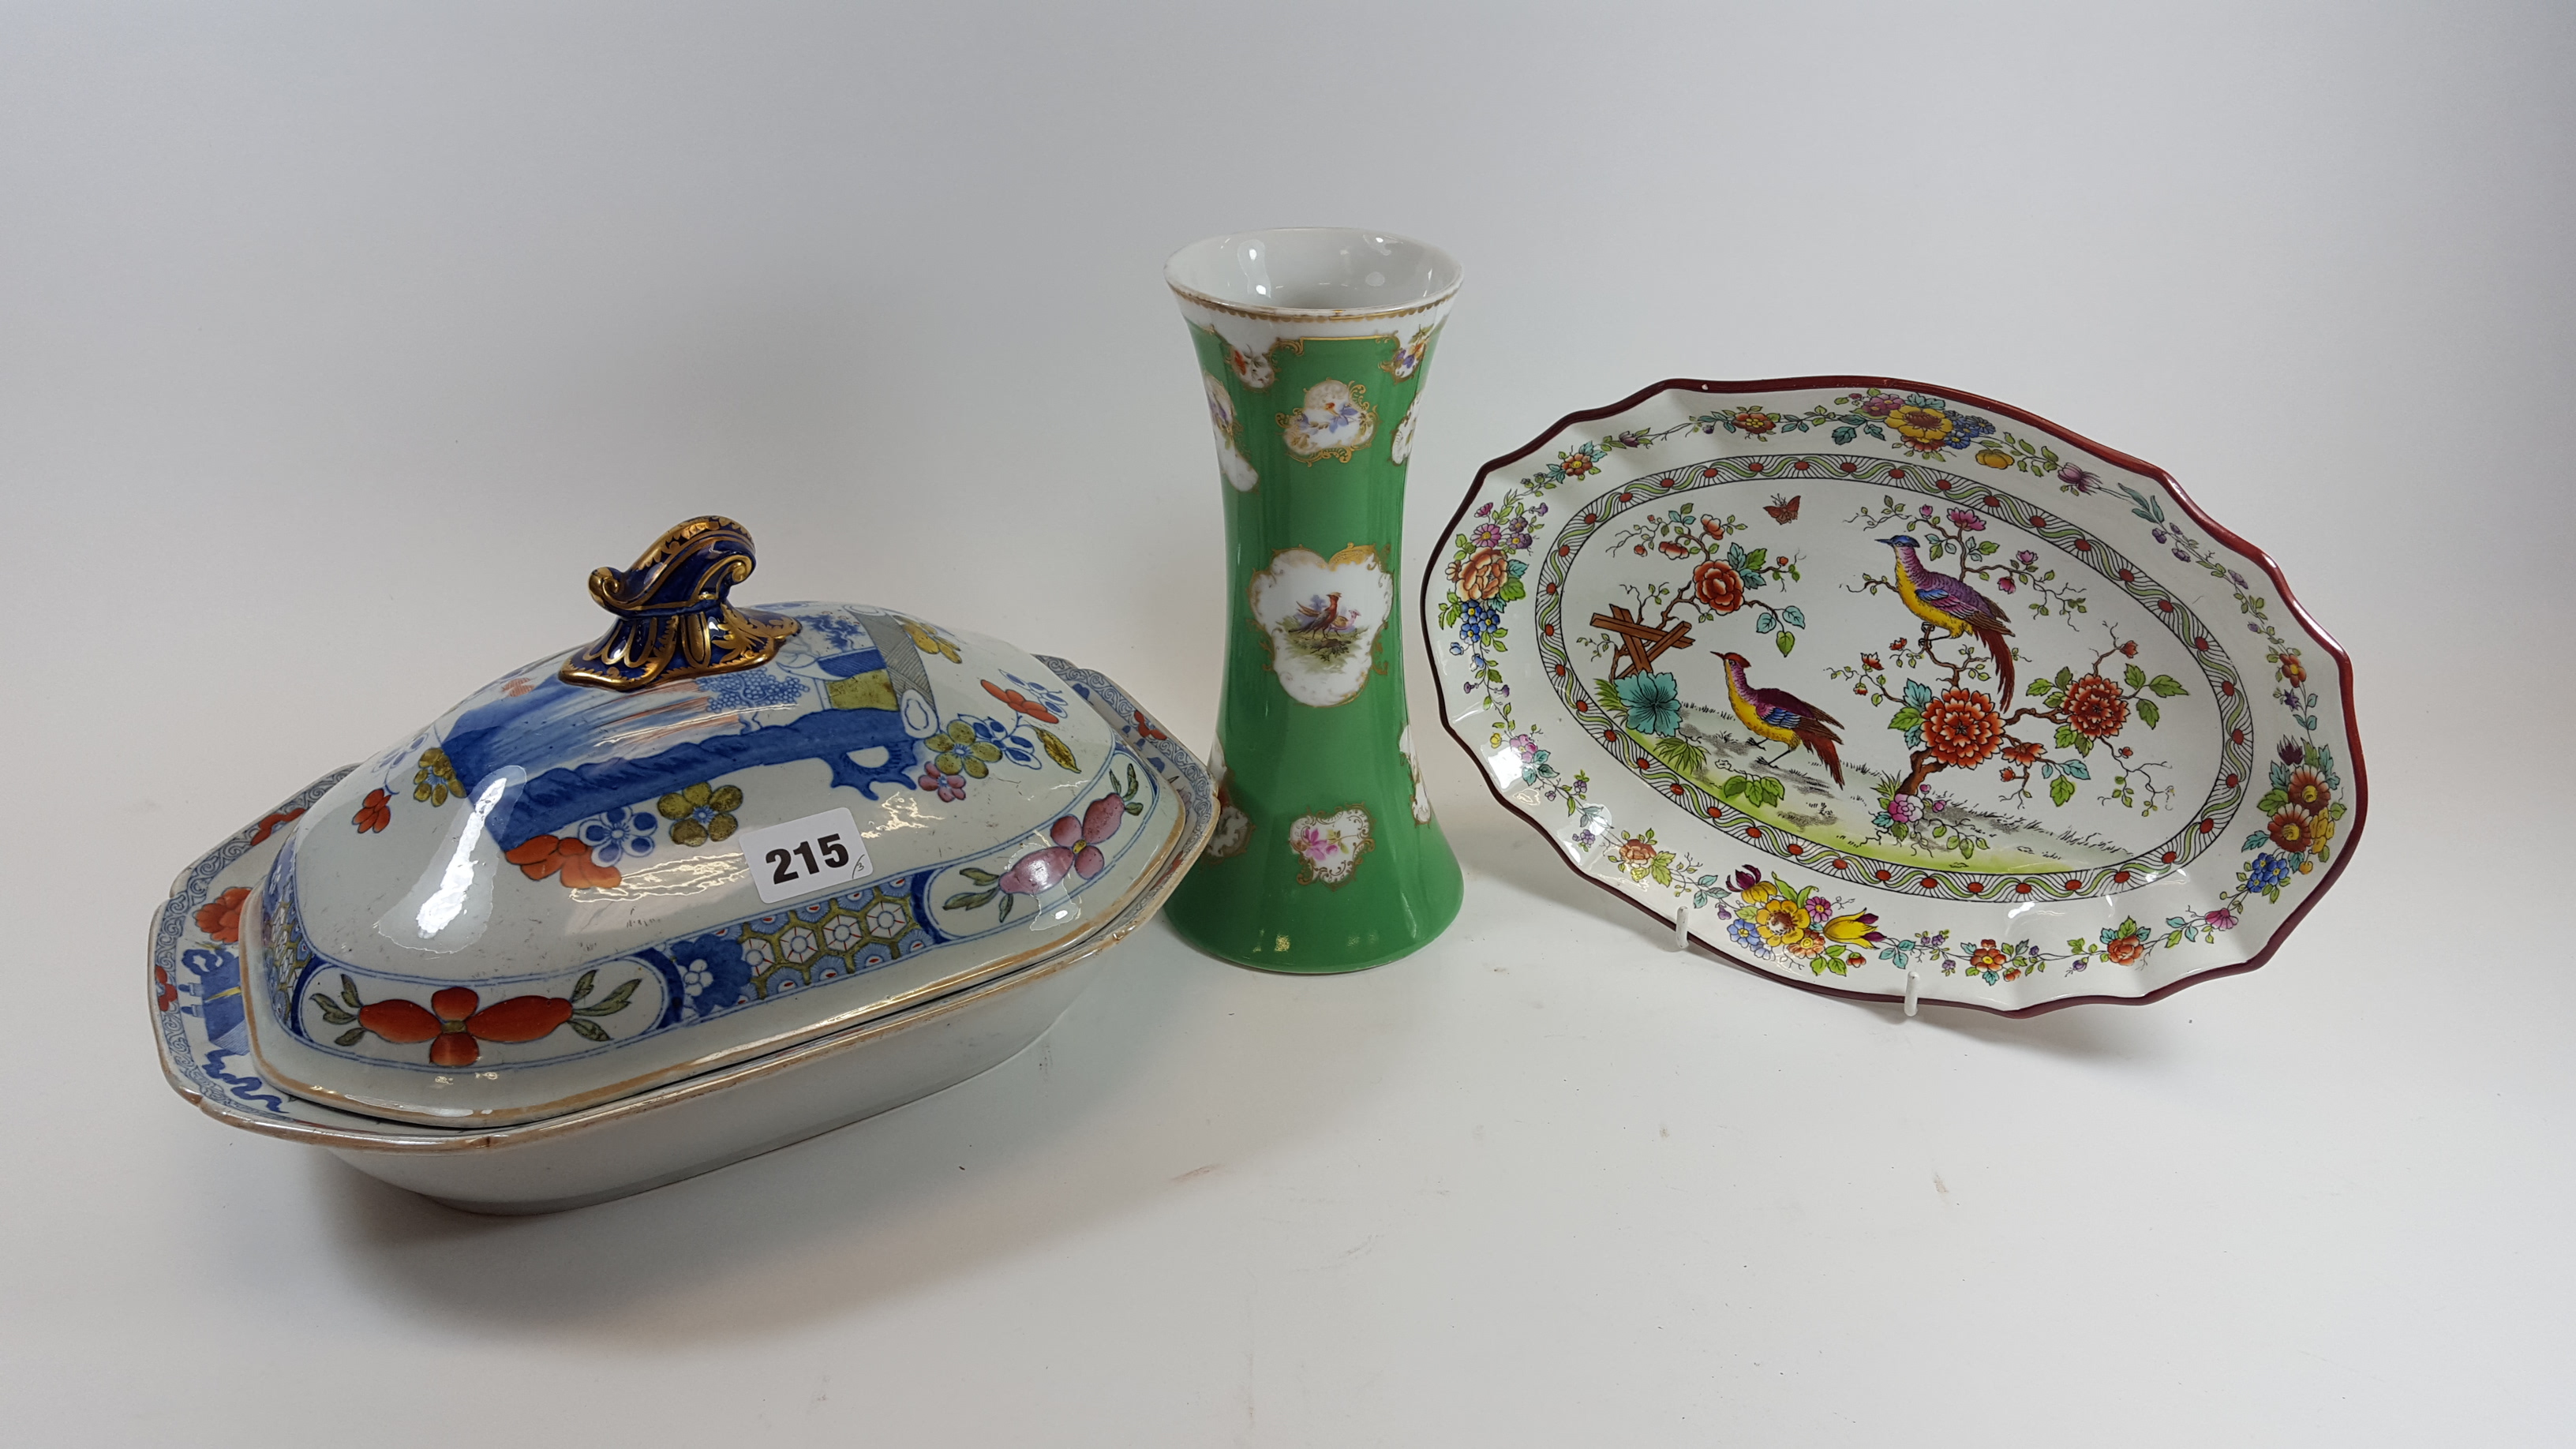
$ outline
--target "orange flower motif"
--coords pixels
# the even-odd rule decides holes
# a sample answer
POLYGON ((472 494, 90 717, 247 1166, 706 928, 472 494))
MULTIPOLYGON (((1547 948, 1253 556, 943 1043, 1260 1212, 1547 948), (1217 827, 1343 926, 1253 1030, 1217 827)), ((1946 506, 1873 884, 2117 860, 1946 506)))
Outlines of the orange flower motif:
POLYGON ((255 846, 267 840, 275 830, 299 818, 306 813, 304 808, 300 807, 295 809, 271 813, 258 822, 249 844, 255 846))
POLYGON ((615 867, 594 864, 589 846, 576 837, 538 835, 503 856, 506 862, 519 866, 530 880, 556 876, 568 888, 596 887, 609 888, 622 884, 622 876, 615 867))
POLYGON ((1594 460, 1586 453, 1580 451, 1562 455, 1562 469, 1570 477, 1580 478, 1596 471, 1597 466, 1594 460))
POLYGON ((2294 686, 2304 684, 2307 678, 2307 671, 2296 654, 2283 655, 2280 664, 2280 671, 2285 679, 2294 686))
POLYGON ((1972 968, 1981 972, 2004 970, 2009 960, 2009 953, 1992 938, 1982 939, 1970 958, 1972 968))
POLYGON ((2105 955, 2116 964, 2131 965, 2141 960, 2146 953, 2146 943, 2143 937, 2134 935, 2126 935, 2115 938, 2104 947, 2105 955))
POLYGON ((1777 418, 1758 408, 1750 408, 1733 413, 1731 420, 1737 428, 1748 434, 1759 436, 1773 431, 1777 425, 1777 418))
POLYGON ((238 943, 240 913, 249 892, 248 887, 235 887, 227 890, 198 910, 194 916, 195 924, 213 940, 226 943, 238 943))
POLYGON ((1921 709, 1922 728, 1927 751, 1943 764, 1962 769, 1975 767, 1992 754, 2001 738, 2001 719, 1992 701, 1983 694, 1963 689, 1954 689, 1942 694, 1921 709))
POLYGON ((471 1067, 479 1061, 482 1043, 522 1043, 540 1040, 569 1023, 577 1034, 593 1042, 608 1043, 611 1036, 592 1019, 615 1015, 627 1010, 643 978, 631 980, 588 1006, 578 1005, 590 992, 598 972, 586 971, 569 996, 520 995, 484 1007, 476 990, 451 986, 434 991, 427 1006, 399 997, 361 1004, 355 985, 344 975, 339 997, 316 992, 309 1001, 329 1025, 350 1028, 338 1036, 335 1044, 347 1048, 371 1033, 389 1043, 403 1045, 429 1043, 428 1063, 441 1068, 471 1067))
POLYGON ((2044 754, 2043 746, 2030 742, 2016 741, 2006 746, 2002 752, 2004 758, 2013 764, 2025 766, 2036 764, 2044 754))
POLYGON ((1744 604, 1745 592, 1741 576, 1732 566, 1722 560, 1706 560, 1693 571, 1692 585, 1694 595, 1703 606, 1721 614, 1734 612, 1744 604))
POLYGON ((2067 720, 2076 730, 2093 739, 2101 739, 2117 734, 2125 725, 2129 707, 2118 686, 2098 674, 2088 674, 2074 680, 2068 690, 2065 707, 2067 720))
POLYGON ((2313 821, 2307 813, 2293 806, 2273 815, 2267 825, 2267 833, 2275 845, 2294 857, 2303 854, 2317 844, 2313 821))
POLYGON ((1059 723, 1059 717, 1048 710, 1042 705, 1029 699, 1018 690, 998 687, 989 681, 979 681, 986 692, 1018 713, 1030 716, 1044 723, 1059 723))
POLYGON ((2290 805, 2312 814, 2322 813, 2331 802, 2331 792, 2322 776, 2312 770, 2301 768, 2291 773, 2284 792, 2290 805))
POLYGON ((450 1068, 472 1066, 479 1060, 481 1042, 519 1043, 541 1039, 571 1019, 574 1007, 568 998, 520 996, 478 1010, 480 996, 470 988, 452 987, 434 992, 429 1009, 407 1000, 389 999, 366 1004, 357 1012, 357 1024, 389 1042, 404 1044, 430 1041, 429 1063, 450 1068))
POLYGON ((1509 579, 1508 559, 1500 549, 1486 547, 1451 565, 1450 574, 1463 598, 1473 600, 1493 598, 1499 594, 1509 579))
POLYGON ((1634 864, 1644 864, 1652 861, 1656 852, 1653 843, 1643 837, 1631 837, 1621 845, 1619 855, 1623 861, 1634 864))
POLYGON ((382 832, 390 822, 390 795, 387 790, 380 788, 369 792, 360 808, 352 817, 353 823, 359 833, 382 832))

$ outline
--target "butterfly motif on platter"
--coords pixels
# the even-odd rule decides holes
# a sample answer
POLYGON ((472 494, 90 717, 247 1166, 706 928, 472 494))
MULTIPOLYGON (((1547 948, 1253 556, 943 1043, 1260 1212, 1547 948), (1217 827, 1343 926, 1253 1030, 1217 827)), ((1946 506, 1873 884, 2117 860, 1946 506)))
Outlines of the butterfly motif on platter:
POLYGON ((1772 502, 1761 506, 1778 524, 1787 525, 1797 520, 1803 495, 1784 497, 1775 492, 1772 502))

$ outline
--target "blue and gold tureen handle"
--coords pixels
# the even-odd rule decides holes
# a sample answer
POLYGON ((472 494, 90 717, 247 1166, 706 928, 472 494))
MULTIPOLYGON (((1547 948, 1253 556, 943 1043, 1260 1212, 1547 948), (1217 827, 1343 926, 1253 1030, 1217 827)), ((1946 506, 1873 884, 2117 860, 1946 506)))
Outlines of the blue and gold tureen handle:
POLYGON ((737 609, 728 601, 729 588, 748 579, 755 569, 754 544, 746 528, 730 519, 709 514, 673 526, 626 570, 602 566, 589 577, 590 594, 618 620, 606 634, 567 660, 558 673, 564 682, 628 692, 666 681, 759 667, 774 657, 782 641, 799 631, 797 620, 760 610, 737 609))

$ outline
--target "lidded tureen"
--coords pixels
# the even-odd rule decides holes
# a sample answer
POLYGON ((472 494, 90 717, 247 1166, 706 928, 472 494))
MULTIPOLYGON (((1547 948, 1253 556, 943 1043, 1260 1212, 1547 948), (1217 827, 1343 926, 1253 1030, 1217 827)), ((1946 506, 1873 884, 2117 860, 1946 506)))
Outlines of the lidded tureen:
POLYGON ((1209 825, 1204 774, 1111 684, 1072 666, 889 609, 811 602, 737 608, 727 595, 753 571, 752 539, 738 523, 710 515, 673 527, 629 569, 598 569, 589 589, 617 621, 603 638, 499 678, 183 879, 156 929, 156 993, 196 997, 195 1032, 163 1030, 175 1085, 296 1117, 469 1133, 546 1123, 767 1063, 1088 953, 1148 915, 1195 855, 1209 825), (157 958, 197 934, 239 974, 228 1012, 204 970, 157 958), (225 1089, 246 1059, 257 1080, 225 1089))

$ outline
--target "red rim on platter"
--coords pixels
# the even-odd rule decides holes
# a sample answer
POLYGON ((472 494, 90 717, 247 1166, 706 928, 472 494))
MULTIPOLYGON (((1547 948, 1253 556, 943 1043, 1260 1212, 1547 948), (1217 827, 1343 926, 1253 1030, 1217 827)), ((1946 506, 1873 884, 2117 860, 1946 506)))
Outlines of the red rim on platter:
POLYGON ((2164 471, 2006 404, 1899 378, 1824 376, 1741 382, 1665 380, 1607 407, 1575 413, 1478 473, 1425 573, 1420 615, 1450 734, 1477 762, 1496 797, 1542 832, 1575 871, 1738 965, 1830 995, 1939 1002, 2020 1016, 2090 1001, 2139 1002, 2263 964, 2341 872, 2361 833, 2368 800, 2346 654, 2299 606, 2274 562, 2199 510, 2164 471))

